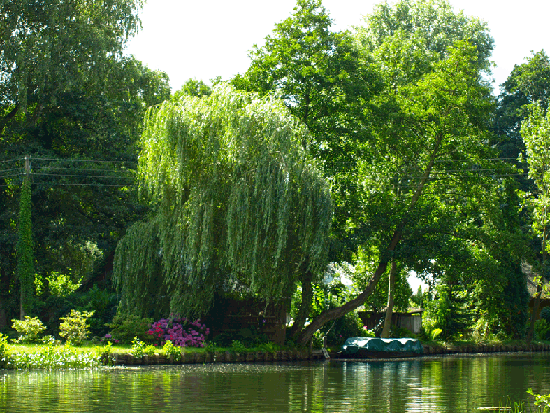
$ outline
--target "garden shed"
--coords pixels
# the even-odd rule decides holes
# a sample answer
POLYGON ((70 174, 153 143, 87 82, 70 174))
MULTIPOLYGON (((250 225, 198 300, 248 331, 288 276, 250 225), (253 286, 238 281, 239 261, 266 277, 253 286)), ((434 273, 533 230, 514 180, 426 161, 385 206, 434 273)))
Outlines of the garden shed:
POLYGON ((245 341, 252 340, 256 337, 265 335, 269 341, 279 345, 283 345, 285 340, 286 332, 287 312, 286 314, 287 304, 283 301, 266 303, 265 301, 253 299, 237 299, 218 296, 215 300, 214 305, 207 315, 201 319, 211 329, 211 335, 208 339, 213 339, 222 334, 227 337, 229 341, 234 340, 245 341))
MULTIPOLYGON (((392 312, 392 322, 391 324, 401 328, 405 328, 415 334, 420 333, 422 324, 422 314, 424 310, 412 308, 405 312, 392 312)), ((380 322, 385 315, 385 312, 363 311, 359 311, 358 314, 362 321, 364 326, 371 330, 378 326, 380 322)))

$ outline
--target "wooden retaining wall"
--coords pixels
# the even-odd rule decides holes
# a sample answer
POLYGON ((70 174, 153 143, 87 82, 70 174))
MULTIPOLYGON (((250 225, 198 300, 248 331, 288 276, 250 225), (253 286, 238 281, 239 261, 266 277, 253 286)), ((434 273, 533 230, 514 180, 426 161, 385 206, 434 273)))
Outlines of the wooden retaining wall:
MULTIPOLYGON (((157 354, 151 356, 135 357, 131 354, 113 353, 109 355, 103 354, 101 359, 103 364, 108 365, 172 365, 218 363, 275 362, 317 360, 324 360, 325 358, 322 351, 293 350, 291 351, 279 351, 271 353, 265 352, 248 352, 244 353, 222 352, 201 353, 189 352, 184 352, 179 360, 173 357, 169 358, 163 355, 157 354)), ((543 352, 550 351, 550 344, 533 343, 520 345, 470 345, 458 346, 454 345, 440 346, 430 346, 424 345, 424 354, 420 356, 469 353, 470 354, 506 352, 543 352)), ((330 352, 330 358, 338 358, 338 354, 330 352)))
POLYGON ((493 345, 489 344, 471 345, 457 345, 435 346, 431 346, 423 345, 424 349, 424 355, 471 353, 488 353, 511 352, 533 352, 550 351, 550 345, 541 343, 533 343, 529 344, 519 344, 493 345))
POLYGON ((217 363, 248 362, 269 362, 292 361, 315 360, 325 359, 321 351, 310 352, 305 350, 294 350, 292 351, 279 351, 271 353, 265 352, 248 352, 244 353, 222 352, 203 353, 187 352, 183 352, 180 358, 173 357, 157 354, 151 356, 135 357, 131 354, 123 354, 119 353, 103 354, 101 358, 103 364, 108 365, 168 365, 217 363))

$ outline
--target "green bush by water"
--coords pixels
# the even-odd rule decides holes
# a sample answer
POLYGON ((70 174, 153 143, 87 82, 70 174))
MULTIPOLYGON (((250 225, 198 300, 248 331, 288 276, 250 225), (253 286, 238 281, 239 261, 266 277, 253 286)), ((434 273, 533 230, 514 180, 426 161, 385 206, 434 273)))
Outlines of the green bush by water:
POLYGON ((39 342, 39 336, 46 328, 43 324, 37 317, 33 317, 25 316, 25 320, 19 320, 13 319, 12 322, 13 322, 12 327, 20 334, 16 342, 23 343, 34 343, 39 342))
POLYGON ((80 312, 73 309, 68 316, 62 317, 60 319, 64 321, 60 324, 60 336, 66 338, 68 344, 79 346, 87 338, 89 331, 87 321, 94 313, 94 311, 89 312, 87 311, 80 312))
POLYGON ((112 323, 107 323, 107 325, 110 329, 110 334, 113 338, 118 340, 122 343, 129 344, 137 337, 141 341, 146 341, 151 338, 147 333, 153 322, 153 318, 142 318, 134 315, 122 314, 117 314, 113 319, 112 323))

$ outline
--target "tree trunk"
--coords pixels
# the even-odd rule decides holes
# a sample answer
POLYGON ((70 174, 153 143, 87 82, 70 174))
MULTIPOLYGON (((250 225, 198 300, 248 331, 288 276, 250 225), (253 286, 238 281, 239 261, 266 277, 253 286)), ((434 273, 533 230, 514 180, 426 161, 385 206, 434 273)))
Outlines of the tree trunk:
POLYGON ((3 307, 2 299, 0 296, 0 330, 3 330, 8 327, 7 322, 6 312, 4 308, 3 307))
POLYGON ((302 279, 302 297, 299 311, 291 329, 291 336, 294 337, 298 332, 302 330, 308 316, 309 316, 313 297, 313 292, 312 283, 313 275, 310 271, 306 271, 302 279))
POLYGON ((528 344, 533 340, 534 336, 534 326, 536 319, 537 313, 540 306, 541 297, 543 289, 543 285, 546 279, 546 260, 547 256, 546 247, 546 243, 547 229, 544 225, 542 244, 542 272, 540 281, 537 285, 537 291, 534 298, 533 308, 531 316, 529 328, 526 340, 528 344))
POLYGON ((386 310, 384 325, 381 335, 381 338, 389 338, 390 332, 392 315, 393 311, 393 294, 395 282, 396 273, 396 269, 397 269, 395 260, 392 260, 389 278, 388 302, 386 310))
MULTIPOLYGON (((369 297, 374 290, 381 276, 386 270, 389 258, 385 258, 380 261, 378 267, 374 273, 365 290, 354 299, 349 301, 340 307, 334 308, 327 310, 314 319, 306 328, 301 331, 297 337, 298 339, 298 343, 305 346, 311 339, 314 333, 325 324, 330 321, 337 319, 361 306, 369 297)), ((393 235, 390 245, 387 251, 392 252, 397 245, 401 237, 401 230, 396 230, 393 235)))
POLYGON ((538 311, 540 305, 542 290, 542 279, 541 282, 537 286, 537 291, 535 295, 534 300, 533 308, 531 316, 529 328, 526 340, 528 344, 529 343, 533 340, 534 334, 534 326, 536 319, 536 315, 538 311))

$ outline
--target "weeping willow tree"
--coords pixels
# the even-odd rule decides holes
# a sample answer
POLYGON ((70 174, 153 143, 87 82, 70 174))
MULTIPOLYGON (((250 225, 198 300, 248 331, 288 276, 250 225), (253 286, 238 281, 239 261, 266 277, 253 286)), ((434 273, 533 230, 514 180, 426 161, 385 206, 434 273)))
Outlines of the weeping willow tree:
POLYGON ((318 280, 326 265, 327 246, 332 210, 329 188, 307 152, 308 132, 276 98, 265 98, 224 87, 216 90, 209 96, 197 97, 185 96, 150 110, 146 118, 139 159, 140 189, 152 204, 154 212, 147 221, 135 224, 118 244, 115 258, 114 279, 121 293, 120 311, 136 313, 141 315, 150 314, 153 308, 161 308, 190 316, 200 316, 210 308, 215 293, 231 290, 237 286, 258 297, 266 300, 289 297, 302 279, 318 280))

